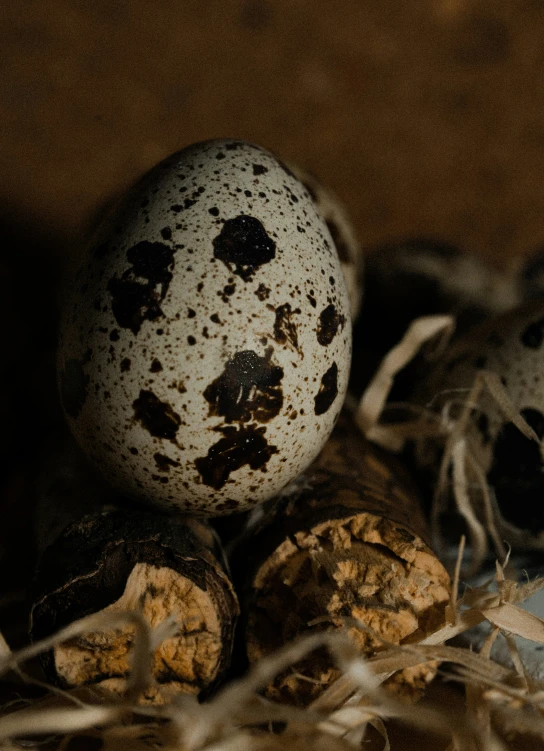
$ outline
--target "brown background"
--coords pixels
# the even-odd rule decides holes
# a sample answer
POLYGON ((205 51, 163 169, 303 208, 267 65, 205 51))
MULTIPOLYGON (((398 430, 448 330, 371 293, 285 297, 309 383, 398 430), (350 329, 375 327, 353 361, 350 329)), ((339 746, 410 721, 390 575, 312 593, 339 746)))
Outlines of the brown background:
POLYGON ((61 244, 72 239, 104 201, 165 155, 195 140, 221 136, 243 137, 265 146, 315 172, 346 201, 365 245, 401 236, 431 234, 502 262, 544 242, 544 3, 540 0, 169 0, 5 0, 0 29, 0 107, 3 115, 0 136, 0 201, 8 210, 34 214, 40 226, 48 226, 61 244))

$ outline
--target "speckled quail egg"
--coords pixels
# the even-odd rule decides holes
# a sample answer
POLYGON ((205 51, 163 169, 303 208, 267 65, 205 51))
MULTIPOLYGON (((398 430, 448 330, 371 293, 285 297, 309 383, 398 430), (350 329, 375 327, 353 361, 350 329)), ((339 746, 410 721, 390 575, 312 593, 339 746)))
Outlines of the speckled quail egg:
MULTIPOLYGON (((459 418, 477 378, 489 373, 494 377, 489 386, 483 383, 479 393, 470 398, 469 420, 460 439, 465 440, 470 462, 477 462, 492 492, 496 525, 503 539, 518 548, 544 549, 544 463, 542 449, 538 442, 525 435, 513 420, 520 415, 541 441, 544 437, 544 302, 540 300, 520 307, 489 320, 470 331, 451 346, 437 365, 418 384, 412 400, 437 414, 452 420, 452 425, 459 418)), ((482 494, 478 491, 477 478, 467 459, 469 491, 479 506, 482 494)), ((436 468, 437 464, 431 452, 421 452, 421 458, 436 468)))
POLYGON ((304 186, 315 203, 319 213, 324 220, 334 241, 346 283, 349 297, 352 322, 356 319, 360 311, 362 299, 363 286, 364 256, 362 248, 346 208, 338 196, 325 186, 312 174, 308 172, 298 165, 290 163, 289 167, 304 186))
POLYGON ((273 496, 310 464, 328 438, 343 403, 350 365, 351 333, 349 298, 333 239, 308 192, 281 161, 264 149, 236 140, 216 140, 192 145, 156 166, 130 192, 81 265, 63 307, 58 364, 60 396, 67 419, 77 441, 110 482, 130 497, 207 516, 240 511, 273 496))
MULTIPOLYGON (((388 243, 375 248, 369 252, 365 267, 365 289, 361 315, 354 331, 354 357, 351 388, 358 396, 386 353, 399 342, 412 320, 420 316, 435 314, 450 314, 456 317, 455 336, 459 336, 488 317, 513 308, 521 302, 521 296, 514 278, 489 264, 483 259, 445 242, 430 238, 416 237, 388 243)), ((413 368, 396 380, 394 398, 404 400, 406 384, 416 375, 413 368)))

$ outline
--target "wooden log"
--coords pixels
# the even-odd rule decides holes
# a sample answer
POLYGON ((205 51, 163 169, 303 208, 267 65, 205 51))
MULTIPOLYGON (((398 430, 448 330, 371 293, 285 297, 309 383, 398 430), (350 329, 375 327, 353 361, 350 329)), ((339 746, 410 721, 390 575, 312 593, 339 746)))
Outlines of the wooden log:
MULTIPOLYGON (((82 617, 102 611, 140 610, 152 627, 174 614, 178 631, 158 648, 153 659, 153 674, 157 685, 144 697, 147 702, 161 702, 174 693, 209 693, 223 676, 230 662, 238 605, 217 535, 206 522, 185 517, 174 517, 155 512, 124 507, 97 510, 69 524, 43 552, 36 575, 31 618, 31 639, 38 640, 82 617)), ((47 677, 64 687, 94 684, 119 692, 124 690, 130 666, 129 655, 135 627, 128 625, 114 631, 88 633, 59 645, 44 655, 43 664, 47 677)), ((62 513, 55 515, 53 486, 49 483, 46 496, 54 523, 50 526, 58 529, 62 513)), ((67 507, 66 464, 63 481, 56 484, 60 507, 67 507)), ((77 507, 78 498, 74 485, 71 503, 77 507)), ((87 500, 94 494, 87 488, 87 500)), ((43 511, 40 529, 44 530, 43 511)))
MULTIPOLYGON (((342 415, 327 445, 297 485, 276 507, 273 518, 239 548, 237 570, 255 561, 245 579, 242 601, 245 606, 245 642, 251 663, 302 633, 346 626, 363 655, 371 655, 384 646, 382 639, 395 644, 413 643, 436 630, 443 623, 451 586, 448 574, 429 546, 429 534, 416 491, 401 463, 367 443, 347 413, 342 415), (353 618, 373 629, 373 634, 353 626, 353 618)), ((319 652, 280 676, 265 692, 272 698, 305 705, 318 696, 339 674, 328 654, 319 652)), ((407 695, 416 696, 433 676, 436 668, 427 664, 403 671, 389 679, 388 685, 407 695)))

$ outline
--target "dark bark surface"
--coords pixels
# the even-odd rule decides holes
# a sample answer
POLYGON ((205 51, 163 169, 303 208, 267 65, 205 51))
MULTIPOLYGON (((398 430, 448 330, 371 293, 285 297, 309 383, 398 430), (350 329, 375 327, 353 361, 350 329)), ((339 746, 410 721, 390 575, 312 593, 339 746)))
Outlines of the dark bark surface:
MULTIPOLYGON (((122 596, 130 574, 136 564, 141 563, 160 569, 169 569, 178 573, 209 595, 221 623, 221 651, 215 684, 222 676, 229 665, 238 610, 236 596, 223 566, 221 549, 213 532, 205 523, 131 509, 124 509, 90 515, 70 525, 43 554, 35 581, 31 622, 31 634, 33 641, 46 637, 75 620, 108 607, 122 596)), ((49 679, 58 681, 52 651, 42 660, 49 679)), ((159 682, 181 680, 171 671, 159 676, 159 682)), ((198 685, 198 690, 211 689, 209 685, 198 685)), ((182 611, 184 603, 178 602, 173 605, 182 611)))

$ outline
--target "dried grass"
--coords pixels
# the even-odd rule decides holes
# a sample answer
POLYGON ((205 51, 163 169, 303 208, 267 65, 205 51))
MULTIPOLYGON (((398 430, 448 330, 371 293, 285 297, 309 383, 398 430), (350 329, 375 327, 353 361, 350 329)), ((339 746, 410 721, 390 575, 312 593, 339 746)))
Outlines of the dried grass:
POLYGON ((519 584, 506 578, 503 565, 497 564, 496 577, 481 587, 470 590, 459 598, 455 587, 448 610, 448 621, 441 629, 418 644, 388 647, 370 659, 362 659, 346 633, 319 633, 301 638, 257 663, 244 678, 228 683, 211 699, 201 704, 191 695, 179 696, 163 706, 145 706, 137 702, 155 684, 151 669, 153 652, 177 628, 172 618, 151 629, 139 612, 101 613, 76 621, 50 638, 13 653, 4 640, 0 638, 0 675, 22 670, 25 661, 72 637, 88 631, 117 629, 128 623, 135 627, 131 677, 123 696, 111 695, 98 687, 64 691, 51 688, 46 698, 27 702, 22 709, 12 702, 0 713, 0 750, 33 746, 54 735, 47 748, 78 749, 78 736, 83 736, 88 748, 102 748, 106 751, 161 749, 168 751, 310 751, 345 751, 359 747, 372 734, 381 738, 383 751, 403 751, 402 745, 389 745, 388 728, 392 720, 407 728, 407 737, 414 729, 443 737, 443 748, 452 751, 507 750, 507 738, 526 733, 544 743, 544 685, 530 678, 516 652, 514 639, 510 640, 516 669, 510 670, 488 658, 495 634, 518 635, 544 644, 544 622, 519 607, 519 603, 544 586, 544 579, 519 584), (343 675, 306 709, 270 702, 258 692, 280 673, 319 647, 327 647, 343 675), (404 704, 386 693, 380 685, 396 671, 432 660, 448 666, 447 679, 465 685, 466 705, 446 703, 437 706, 404 704), (486 620, 495 627, 480 653, 446 645, 447 640, 486 620), (496 582, 496 592, 489 589, 496 582))

